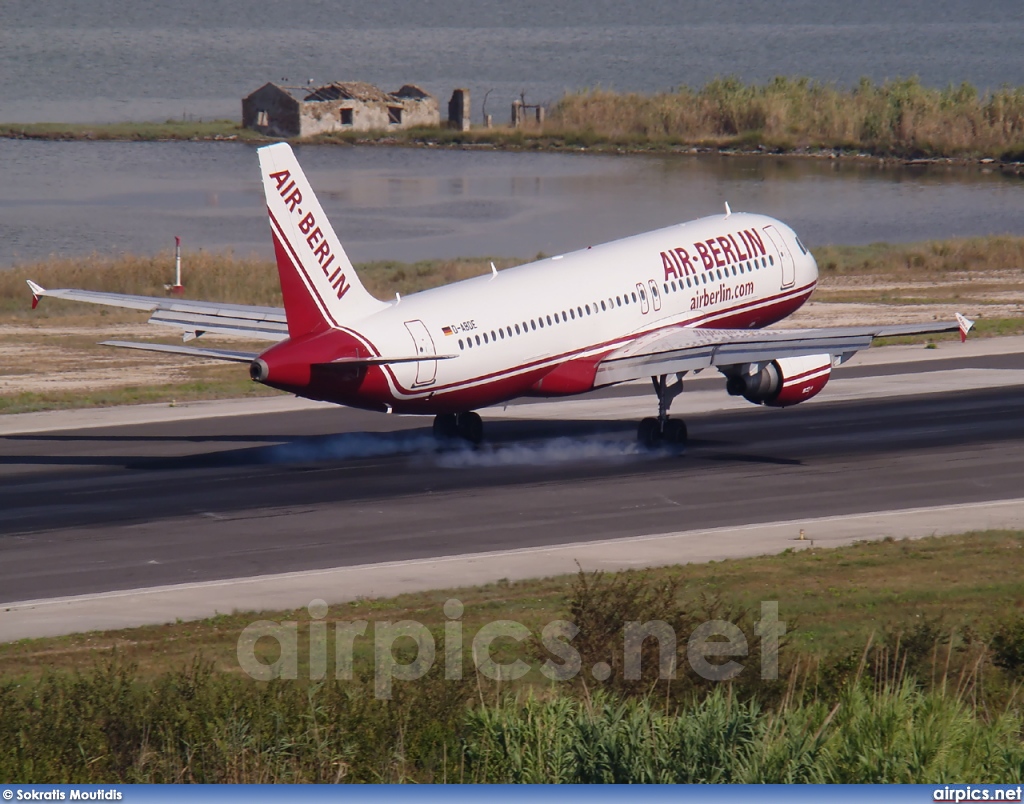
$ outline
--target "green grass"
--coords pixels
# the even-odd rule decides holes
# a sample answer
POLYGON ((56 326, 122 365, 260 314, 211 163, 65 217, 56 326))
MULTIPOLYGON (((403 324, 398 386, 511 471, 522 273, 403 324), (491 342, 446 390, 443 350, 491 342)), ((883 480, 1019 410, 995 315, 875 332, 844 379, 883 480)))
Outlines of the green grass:
MULTIPOLYGON (((277 391, 253 382, 247 376, 243 366, 232 365, 230 375, 206 379, 190 379, 175 384, 119 387, 90 391, 38 392, 22 392, 0 397, 0 415, 46 411, 163 403, 170 405, 206 400, 255 398, 281 395, 277 391)), ((208 373, 197 368, 195 373, 208 373)))
MULTIPOLYGON (((464 782, 929 782, 1020 781, 1024 776, 1020 684, 1024 677, 1024 614, 1016 582, 1024 565, 1024 532, 987 532, 909 542, 889 541, 652 571, 541 580, 338 605, 328 612, 327 621, 412 619, 430 626, 440 647, 443 601, 454 594, 467 606, 462 620, 466 643, 483 623, 500 618, 521 621, 534 632, 555 617, 568 618, 581 627, 574 644, 586 670, 598 656, 614 663, 626 620, 662 619, 685 638, 694 624, 712 616, 738 623, 752 636, 749 663, 757 666, 760 647, 751 629, 751 606, 774 598, 792 635, 782 643, 778 681, 745 672, 727 682, 702 681, 687 669, 684 639, 675 680, 657 679, 653 642, 644 646, 644 677, 631 683, 618 670, 603 684, 585 674, 559 684, 531 676, 514 684, 492 681, 469 670, 461 680, 445 680, 442 661, 418 681, 395 681, 390 701, 373 696, 372 651, 357 652, 352 680, 254 682, 240 673, 234 654, 240 628, 256 619, 297 620, 300 635, 309 632, 306 611, 223 616, 200 622, 0 645, 0 777, 32 782, 464 782)), ((498 659, 523 658, 537 664, 548 655, 536 640, 498 645, 498 659)), ((413 658, 399 643, 399 661, 413 658)))

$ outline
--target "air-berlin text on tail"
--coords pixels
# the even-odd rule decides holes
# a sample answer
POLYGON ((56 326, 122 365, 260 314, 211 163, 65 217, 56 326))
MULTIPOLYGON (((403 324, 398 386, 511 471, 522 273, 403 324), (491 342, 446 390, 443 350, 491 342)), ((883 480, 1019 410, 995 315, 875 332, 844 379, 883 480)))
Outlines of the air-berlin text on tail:
POLYGON ((754 229, 747 229, 693 243, 691 251, 682 247, 667 250, 660 253, 664 271, 665 281, 698 274, 701 270, 696 264, 698 256, 703 270, 707 271, 715 268, 739 263, 767 253, 761 235, 754 229))
POLYGON ((341 266, 336 266, 331 270, 335 257, 331 250, 331 246, 325 238, 312 213, 308 212, 304 214, 300 206, 303 200, 302 193, 291 178, 290 170, 282 170, 269 175, 275 181, 279 194, 288 208, 289 213, 299 218, 298 228, 305 237, 307 245, 335 291, 339 300, 348 292, 350 286, 341 266))

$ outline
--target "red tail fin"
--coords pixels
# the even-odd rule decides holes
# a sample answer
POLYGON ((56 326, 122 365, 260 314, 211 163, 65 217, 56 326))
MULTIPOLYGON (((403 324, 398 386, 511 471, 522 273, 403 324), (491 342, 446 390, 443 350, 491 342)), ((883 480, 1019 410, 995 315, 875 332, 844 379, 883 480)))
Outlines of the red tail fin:
POLYGON ((344 326, 386 308, 387 304, 374 298, 366 291, 331 226, 289 145, 280 143, 258 149, 263 180, 290 336, 294 337, 328 327, 344 326))

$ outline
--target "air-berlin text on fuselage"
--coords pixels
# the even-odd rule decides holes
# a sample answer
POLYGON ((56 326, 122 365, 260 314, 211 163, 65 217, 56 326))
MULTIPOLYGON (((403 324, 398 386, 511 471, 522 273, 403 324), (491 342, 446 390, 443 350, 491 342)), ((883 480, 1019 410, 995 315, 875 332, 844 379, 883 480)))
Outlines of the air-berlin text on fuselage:
POLYGON ((663 265, 665 281, 698 274, 702 270, 708 271, 716 267, 722 267, 743 262, 752 258, 765 255, 766 251, 762 237, 755 229, 748 229, 694 243, 691 251, 682 247, 671 249, 660 253, 663 265), (696 265, 699 257, 701 268, 696 265))
POLYGON ((331 272, 331 264, 336 260, 330 245, 326 240, 312 213, 303 214, 299 206, 303 199, 301 191, 291 179, 290 171, 284 170, 270 174, 270 178, 275 181, 279 193, 291 214, 299 217, 298 228, 303 235, 308 246, 335 291, 339 300, 348 292, 350 286, 341 266, 337 266, 331 272))

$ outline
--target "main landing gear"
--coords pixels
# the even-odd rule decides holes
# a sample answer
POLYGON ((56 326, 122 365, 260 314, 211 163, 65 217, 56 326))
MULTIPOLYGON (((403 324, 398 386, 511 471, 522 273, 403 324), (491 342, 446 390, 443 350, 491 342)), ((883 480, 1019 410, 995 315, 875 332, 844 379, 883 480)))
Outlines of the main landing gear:
POLYGON ((657 418, 645 418, 640 422, 638 430, 638 442, 648 448, 655 448, 663 444, 672 445, 683 445, 687 439, 687 428, 682 420, 669 418, 668 413, 673 401, 683 390, 683 373, 676 373, 674 383, 668 384, 667 375, 651 377, 659 402, 657 418))
POLYGON ((440 439, 447 439, 460 438, 474 444, 478 444, 482 441, 483 433, 483 425, 481 417, 473 411, 456 414, 440 414, 435 417, 433 423, 433 435, 440 439))

